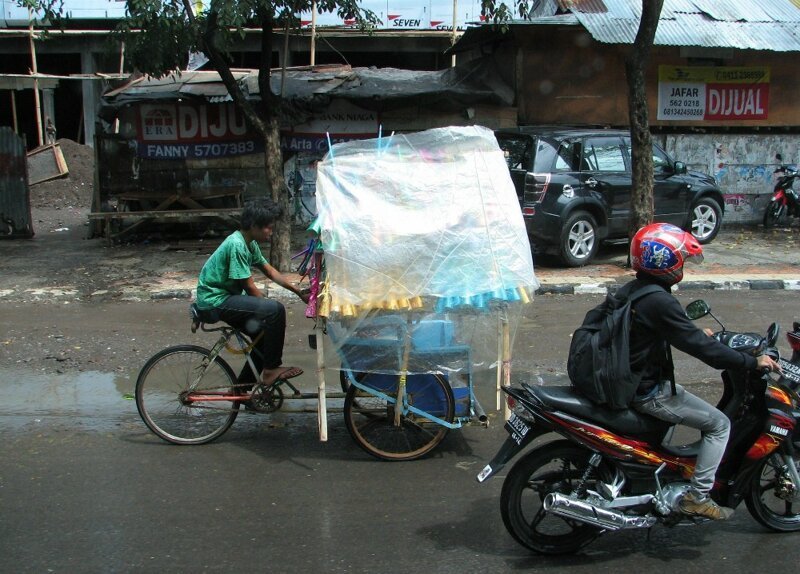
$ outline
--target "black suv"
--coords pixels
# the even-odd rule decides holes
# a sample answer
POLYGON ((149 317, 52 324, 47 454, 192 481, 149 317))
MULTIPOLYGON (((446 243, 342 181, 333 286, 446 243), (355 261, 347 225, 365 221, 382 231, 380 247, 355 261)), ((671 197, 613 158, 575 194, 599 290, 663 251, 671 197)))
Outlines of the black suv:
MULTIPOLYGON (((519 127, 514 129, 496 130, 495 135, 505 154, 521 205, 528 233, 537 250, 555 251, 568 266, 587 265, 595 255, 602 240, 627 239, 632 183, 630 134, 626 131, 585 128, 548 127, 519 127)), ((672 160, 664 150, 653 144, 654 173, 654 202, 655 220, 672 223, 689 231, 702 243, 709 243, 717 234, 721 224, 724 205, 722 193, 711 176, 697 172, 688 172, 684 162, 672 160)))

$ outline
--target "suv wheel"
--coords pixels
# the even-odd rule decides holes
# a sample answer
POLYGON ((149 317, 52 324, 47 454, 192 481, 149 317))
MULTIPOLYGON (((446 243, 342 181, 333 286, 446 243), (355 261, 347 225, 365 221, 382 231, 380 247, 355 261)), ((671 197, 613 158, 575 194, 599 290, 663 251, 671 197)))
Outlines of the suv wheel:
POLYGON ((572 267, 587 265, 594 257, 599 247, 599 240, 597 236, 597 222, 587 211, 577 211, 570 216, 562 230, 562 235, 560 245, 560 255, 565 264, 572 267))
POLYGON ((714 200, 709 198, 702 198, 694 204, 690 213, 691 234, 702 244, 706 244, 712 241, 718 233, 721 225, 721 210, 718 203, 714 200))

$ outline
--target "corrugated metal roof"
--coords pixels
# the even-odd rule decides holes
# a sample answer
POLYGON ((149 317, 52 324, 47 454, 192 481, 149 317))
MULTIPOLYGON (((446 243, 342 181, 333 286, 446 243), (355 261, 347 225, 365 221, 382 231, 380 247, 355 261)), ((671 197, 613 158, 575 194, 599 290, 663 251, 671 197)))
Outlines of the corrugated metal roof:
MULTIPOLYGON (((797 29, 800 22, 800 7, 791 0, 761 0, 757 3, 747 0, 665 0, 655 38, 654 45, 749 49, 787 52, 800 51, 800 34, 797 29)), ((592 0, 584 12, 581 3, 574 2, 572 12, 597 42, 614 44, 632 44, 638 29, 641 11, 641 0, 603 0, 607 11, 597 11, 596 0, 592 0)))
MULTIPOLYGON (((344 67, 297 70, 287 70, 283 92, 286 99, 297 105, 326 106, 331 97, 346 99, 370 109, 387 109, 404 106, 413 101, 421 105, 436 106, 440 109, 463 109, 464 105, 484 104, 510 106, 514 98, 513 90, 499 75, 493 62, 488 59, 472 60, 466 65, 434 71, 418 71, 388 68, 373 69, 344 67)), ((214 102, 228 101, 227 90, 216 72, 202 71, 185 73, 160 78, 140 77, 103 95, 103 117, 116 108, 135 101, 154 100, 203 99, 214 102)), ((254 98, 259 95, 258 70, 236 71, 234 75, 247 95, 254 98)), ((273 73, 270 79, 273 93, 281 92, 281 73, 273 73)))

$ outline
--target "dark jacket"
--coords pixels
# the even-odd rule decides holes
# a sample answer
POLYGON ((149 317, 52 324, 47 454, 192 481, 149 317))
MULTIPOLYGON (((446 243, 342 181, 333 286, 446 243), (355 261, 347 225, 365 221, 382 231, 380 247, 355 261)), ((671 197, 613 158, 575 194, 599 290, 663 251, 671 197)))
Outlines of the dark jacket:
POLYGON ((646 296, 632 304, 633 316, 630 335, 630 353, 632 374, 642 374, 637 396, 647 395, 659 381, 669 380, 674 381, 667 344, 674 347, 702 361, 715 369, 757 368, 757 360, 752 356, 733 349, 708 336, 689 319, 680 303, 670 292, 668 287, 646 276, 639 274, 633 282, 639 285, 654 284, 662 286, 664 290, 646 296))

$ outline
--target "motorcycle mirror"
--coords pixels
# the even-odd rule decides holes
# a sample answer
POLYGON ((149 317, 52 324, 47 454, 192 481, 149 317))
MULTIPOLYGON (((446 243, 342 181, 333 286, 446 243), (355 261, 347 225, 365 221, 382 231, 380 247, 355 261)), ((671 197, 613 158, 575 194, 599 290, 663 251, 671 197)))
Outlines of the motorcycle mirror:
POLYGON ((703 300, 696 300, 686 305, 686 313, 687 317, 691 320, 695 320, 703 317, 710 314, 710 308, 707 303, 703 300))
POLYGON ((766 342, 768 347, 774 347, 777 341, 780 329, 778 323, 774 322, 769 326, 767 331, 766 342))
POLYGON ((780 162, 782 162, 783 159, 782 154, 778 153, 777 153, 775 157, 776 160, 780 162))

